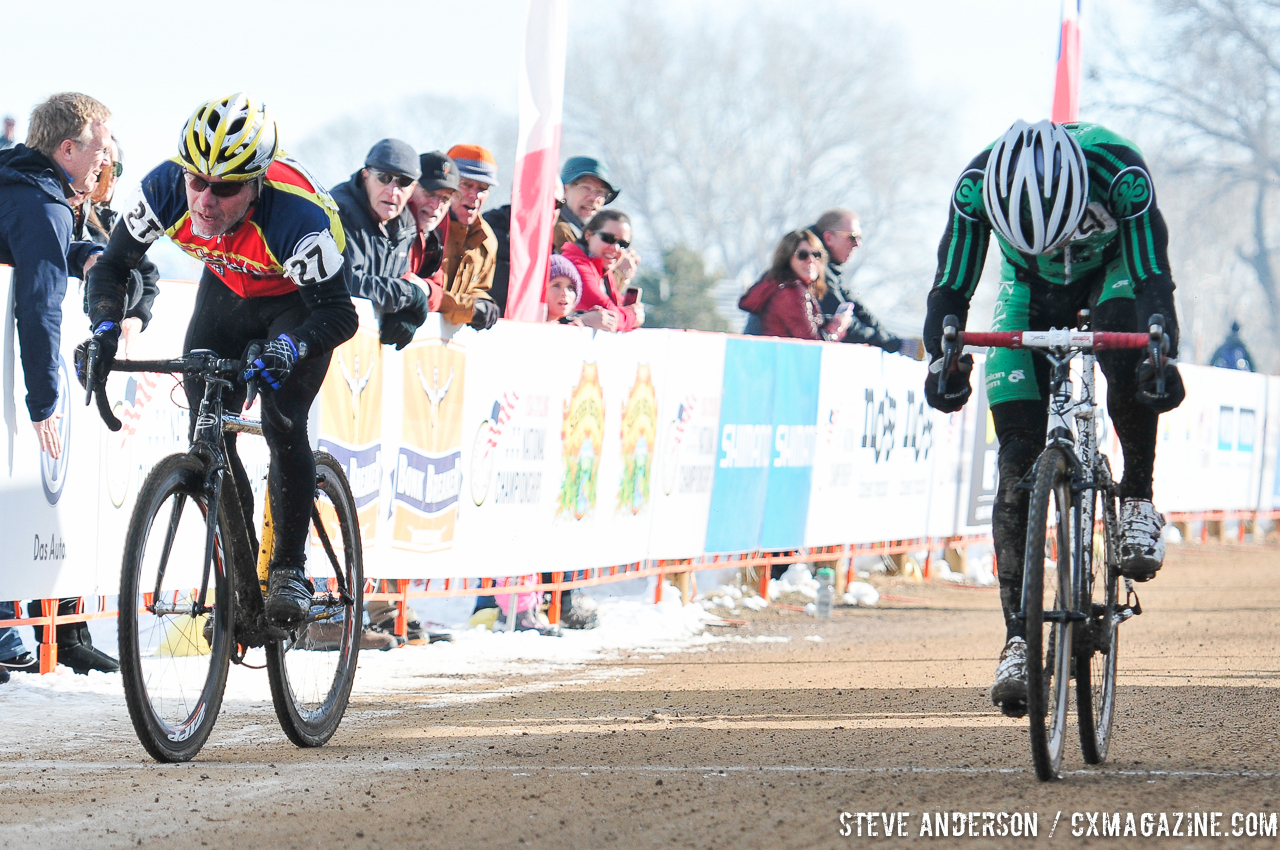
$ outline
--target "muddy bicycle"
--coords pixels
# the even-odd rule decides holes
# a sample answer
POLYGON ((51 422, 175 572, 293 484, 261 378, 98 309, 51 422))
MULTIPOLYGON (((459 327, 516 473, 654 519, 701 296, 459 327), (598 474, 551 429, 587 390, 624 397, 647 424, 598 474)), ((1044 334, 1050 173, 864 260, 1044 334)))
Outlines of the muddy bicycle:
MULTIPOLYGON (((1114 719, 1119 625, 1142 611, 1131 580, 1120 575, 1119 489, 1108 460, 1098 449, 1097 423, 1101 415, 1095 392, 1096 351, 1147 348, 1154 363, 1164 365, 1167 348, 1163 316, 1151 316, 1148 333, 1090 332, 1088 310, 1082 310, 1077 329, 981 333, 961 332, 957 316, 944 318, 942 369, 939 376, 940 391, 964 346, 1028 349, 1046 358, 1050 366, 1049 421, 1045 448, 1018 487, 1030 491, 1020 618, 1027 624, 1027 708, 1033 764, 1040 780, 1059 779, 1066 741, 1071 679, 1075 678, 1075 701, 1082 755, 1087 764, 1101 764, 1107 756, 1114 719), (1070 363, 1080 359, 1080 393, 1075 394, 1070 363)), ((1158 378, 1157 392, 1164 393, 1164 378, 1158 378)))
MULTIPOLYGON (((120 661, 130 719, 145 750, 160 762, 180 762, 192 759, 207 741, 219 713, 231 663, 245 665, 249 650, 263 648, 275 712, 287 737, 299 747, 324 745, 338 728, 347 705, 356 670, 362 624, 364 584, 359 526, 351 489, 338 460, 318 451, 306 571, 316 591, 306 620, 287 631, 271 624, 264 615, 264 596, 272 539, 268 498, 260 537, 246 518, 235 478, 230 472, 226 432, 262 435, 262 422, 224 413, 222 392, 239 382, 244 363, 196 349, 180 359, 149 361, 115 360, 110 371, 171 373, 205 383, 190 450, 163 458, 149 473, 140 490, 127 531, 120 581, 119 626, 120 661)), ((98 412, 113 432, 122 426, 111 410, 103 382, 88 390, 97 397, 98 412)), ((283 418, 265 393, 262 406, 263 416, 283 418)), ((96 350, 89 350, 87 374, 92 374, 96 350)))

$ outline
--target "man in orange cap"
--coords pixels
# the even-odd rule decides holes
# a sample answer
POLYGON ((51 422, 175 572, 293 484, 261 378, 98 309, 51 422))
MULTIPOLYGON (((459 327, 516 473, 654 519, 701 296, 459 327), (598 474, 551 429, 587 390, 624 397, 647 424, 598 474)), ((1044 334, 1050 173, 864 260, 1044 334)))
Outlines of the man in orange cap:
POLYGON ((499 308, 490 295, 497 260, 498 241, 490 226, 482 219, 481 210, 491 188, 497 184, 497 166, 492 154, 481 146, 460 144, 450 149, 447 155, 457 164, 460 176, 458 193, 453 200, 445 226, 444 275, 444 291, 441 312, 445 319, 456 324, 469 323, 479 331, 492 327, 499 317, 499 308))

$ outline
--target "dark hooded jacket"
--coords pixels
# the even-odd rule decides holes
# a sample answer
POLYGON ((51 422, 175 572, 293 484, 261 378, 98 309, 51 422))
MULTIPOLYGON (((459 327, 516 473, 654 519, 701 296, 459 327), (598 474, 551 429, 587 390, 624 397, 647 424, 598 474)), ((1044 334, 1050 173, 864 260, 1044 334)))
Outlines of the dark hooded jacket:
POLYGON ((74 242, 74 217, 67 199, 71 194, 65 172, 45 155, 21 144, 0 153, 0 264, 14 266, 12 284, 22 366, 27 388, 26 404, 32 421, 42 421, 52 416, 58 401, 62 307, 70 276, 83 277, 83 264, 87 258, 103 249, 92 242, 74 242))
POLYGON ((381 225, 372 216, 359 170, 350 179, 333 190, 332 195, 337 204, 346 239, 344 256, 350 268, 350 295, 371 300, 378 315, 405 310, 414 300, 413 290, 418 287, 402 277, 409 269, 409 250, 417 236, 417 228, 413 215, 407 207, 395 218, 381 225))
POLYGON ((498 243, 494 276, 489 296, 497 303, 501 313, 505 314, 508 295, 510 271, 510 251, 511 205, 507 204, 484 213, 482 217, 488 223, 496 238, 498 243))

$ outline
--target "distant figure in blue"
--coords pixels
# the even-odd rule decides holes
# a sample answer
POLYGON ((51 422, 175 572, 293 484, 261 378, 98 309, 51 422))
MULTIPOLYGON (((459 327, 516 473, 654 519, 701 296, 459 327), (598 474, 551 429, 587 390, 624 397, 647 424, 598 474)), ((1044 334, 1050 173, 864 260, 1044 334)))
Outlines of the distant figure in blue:
POLYGON ((1256 371, 1254 361, 1239 335, 1241 325, 1234 320, 1228 335, 1212 356, 1210 365, 1221 368, 1233 369, 1252 372, 1256 371))

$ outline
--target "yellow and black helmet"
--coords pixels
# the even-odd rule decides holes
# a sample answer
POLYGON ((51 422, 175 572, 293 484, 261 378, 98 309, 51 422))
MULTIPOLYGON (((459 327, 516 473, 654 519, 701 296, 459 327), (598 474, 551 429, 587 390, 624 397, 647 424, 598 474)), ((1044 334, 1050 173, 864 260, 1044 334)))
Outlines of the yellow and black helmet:
POLYGON ((278 147, 276 126, 263 105, 241 91, 228 96, 211 100, 199 106, 187 121, 183 129, 179 149, 179 158, 188 169, 198 174, 217 177, 231 181, 251 180, 265 172, 275 157, 278 147))

